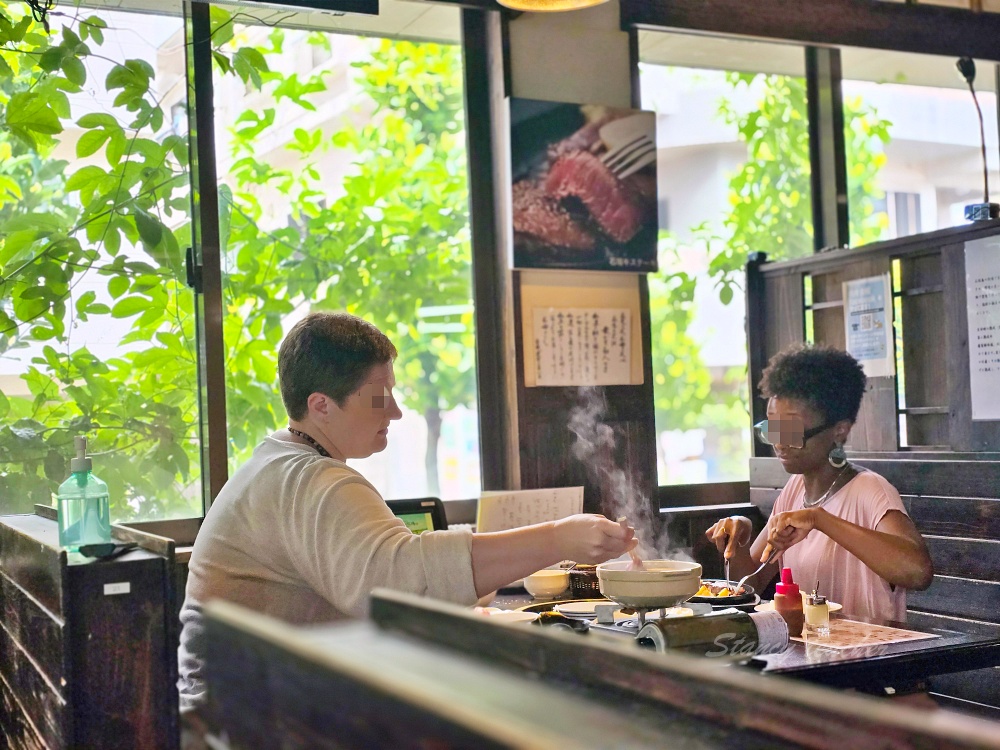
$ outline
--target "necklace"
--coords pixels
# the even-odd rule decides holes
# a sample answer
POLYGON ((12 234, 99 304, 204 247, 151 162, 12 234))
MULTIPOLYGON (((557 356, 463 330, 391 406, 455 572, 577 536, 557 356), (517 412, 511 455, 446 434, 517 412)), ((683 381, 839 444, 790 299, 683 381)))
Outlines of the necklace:
POLYGON ((809 508, 820 507, 830 498, 832 490, 837 484, 841 477, 850 466, 847 462, 845 465, 836 476, 824 494, 815 501, 811 502, 803 495, 803 508, 809 508))
POLYGON ((290 427, 287 428, 290 433, 303 439, 313 447, 314 447, 321 456, 325 457, 332 458, 331 454, 317 441, 313 437, 306 433, 290 427))

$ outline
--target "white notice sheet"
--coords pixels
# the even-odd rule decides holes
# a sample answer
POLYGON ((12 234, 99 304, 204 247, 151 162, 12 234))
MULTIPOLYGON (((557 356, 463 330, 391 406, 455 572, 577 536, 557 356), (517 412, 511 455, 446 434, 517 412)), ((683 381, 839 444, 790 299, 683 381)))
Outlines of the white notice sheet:
POLYGON ((892 340, 892 296, 889 274, 843 282, 843 292, 847 351, 860 362, 868 378, 891 376, 895 373, 892 340))
POLYGON ((590 309, 534 308, 533 343, 536 366, 535 386, 584 386, 629 384, 631 369, 631 311, 627 309, 590 309))
POLYGON ((482 532, 500 531, 559 519, 582 512, 583 504, 583 487, 565 487, 544 489, 496 492, 483 492, 479 499, 477 515, 477 531, 482 532))
POLYGON ((965 259, 971 403, 972 420, 1000 420, 1000 399, 996 398, 1000 390, 1000 237, 990 237, 965 243, 965 259))

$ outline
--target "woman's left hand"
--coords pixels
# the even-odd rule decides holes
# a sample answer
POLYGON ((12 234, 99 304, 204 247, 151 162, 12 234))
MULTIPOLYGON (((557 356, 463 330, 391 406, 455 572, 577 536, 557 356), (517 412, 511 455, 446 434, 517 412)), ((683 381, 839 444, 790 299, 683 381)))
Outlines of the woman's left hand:
POLYGON ((800 509, 775 514, 768 521, 768 544, 762 555, 761 560, 767 559, 772 553, 780 553, 804 540, 816 526, 816 519, 817 509, 800 509))

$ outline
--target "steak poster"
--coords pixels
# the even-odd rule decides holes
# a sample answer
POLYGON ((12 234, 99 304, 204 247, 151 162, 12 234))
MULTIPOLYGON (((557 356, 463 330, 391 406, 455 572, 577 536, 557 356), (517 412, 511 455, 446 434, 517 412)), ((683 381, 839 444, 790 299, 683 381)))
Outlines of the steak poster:
POLYGON ((510 101, 514 266, 524 268, 561 268, 647 272, 657 271, 657 231, 655 114, 651 112, 513 98, 510 101))

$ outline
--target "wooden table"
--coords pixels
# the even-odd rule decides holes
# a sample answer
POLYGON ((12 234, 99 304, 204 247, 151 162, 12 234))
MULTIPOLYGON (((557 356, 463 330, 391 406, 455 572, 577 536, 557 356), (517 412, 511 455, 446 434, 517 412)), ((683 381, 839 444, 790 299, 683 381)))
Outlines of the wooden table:
MULTIPOLYGON (((834 649, 793 640, 783 653, 754 657, 741 666, 767 674, 777 674, 833 687, 848 688, 879 694, 912 690, 931 677, 1000 665, 1000 627, 993 628, 957 620, 950 621, 947 628, 940 626, 940 618, 921 618, 919 614, 910 613, 910 621, 903 623, 885 621, 875 623, 908 630, 936 634, 937 638, 851 649, 834 649)), ((530 604, 543 603, 526 594, 506 593, 496 597, 492 605, 506 609, 516 609, 530 604)))

